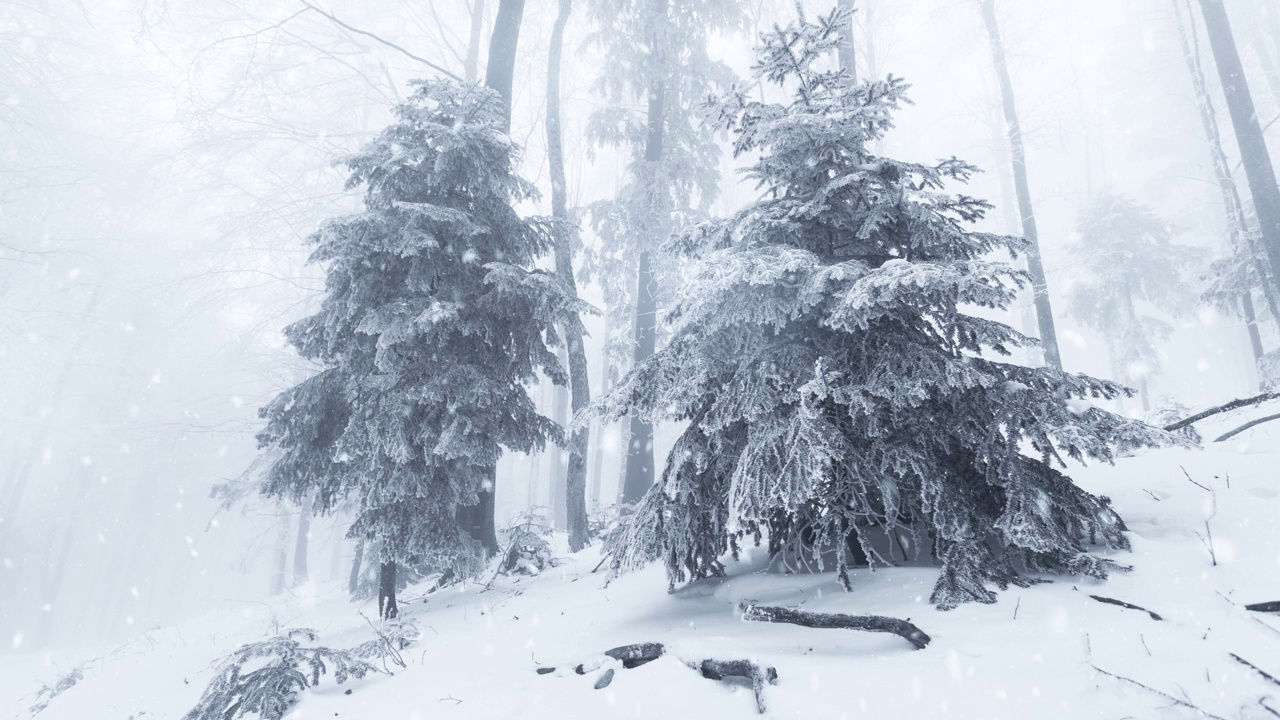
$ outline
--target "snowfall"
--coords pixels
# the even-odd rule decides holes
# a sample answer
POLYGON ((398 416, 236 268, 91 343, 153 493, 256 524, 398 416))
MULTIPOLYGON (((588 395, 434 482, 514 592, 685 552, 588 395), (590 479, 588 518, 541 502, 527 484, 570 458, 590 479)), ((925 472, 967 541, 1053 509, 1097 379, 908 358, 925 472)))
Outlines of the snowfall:
MULTIPOLYGON (((431 592, 428 583, 400 592, 401 614, 418 622, 422 636, 402 652, 406 666, 337 685, 329 674, 300 695, 289 720, 334 718, 391 720, 537 718, 758 718, 750 684, 708 680, 687 665, 707 658, 749 660, 777 669, 777 683, 764 687, 765 716, 777 718, 1240 718, 1280 718, 1280 614, 1248 611, 1245 605, 1280 600, 1280 430, 1277 423, 1201 449, 1167 449, 1122 459, 1116 465, 1071 468, 1078 484, 1111 498, 1129 526, 1132 551, 1113 553, 1114 560, 1133 568, 1101 582, 1069 577, 1000 593, 998 602, 941 612, 926 603, 938 571, 928 567, 859 569, 847 594, 832 574, 791 575, 767 571, 764 548, 754 548, 729 567, 729 577, 668 592, 661 566, 607 582, 597 547, 570 556, 562 546, 558 565, 536 576, 502 576, 431 592), (742 621, 736 607, 745 601, 817 611, 909 618, 933 639, 921 650, 896 635, 742 621), (610 647, 639 642, 663 642, 669 652, 655 661, 629 670, 601 654, 610 647), (1096 601, 1091 594, 1119 600, 1158 614, 1096 601), (594 685, 612 669, 612 682, 598 691, 594 685)), ((153 629, 126 645, 39 655, 8 655, 0 659, 0 713, 27 718, 39 688, 84 662, 83 679, 50 701, 40 720, 179 719, 196 703, 223 656, 240 645, 298 627, 315 628, 321 645, 346 648, 371 639, 375 602, 353 604, 337 583, 313 583, 273 602, 236 602, 191 622, 153 629)), ((1238 414, 1199 428, 1208 439, 1249 419, 1238 414)))

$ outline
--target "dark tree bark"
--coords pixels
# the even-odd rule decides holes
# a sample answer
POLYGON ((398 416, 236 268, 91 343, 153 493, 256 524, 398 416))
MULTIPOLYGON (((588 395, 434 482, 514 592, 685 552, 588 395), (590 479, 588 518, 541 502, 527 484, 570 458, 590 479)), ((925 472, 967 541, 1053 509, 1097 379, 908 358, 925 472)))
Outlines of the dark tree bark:
POLYGON ((398 618, 398 609, 396 600, 397 578, 397 565, 395 561, 383 561, 380 567, 378 596, 379 616, 383 620, 398 618))
POLYGON ((1270 263, 1272 282, 1280 281, 1280 190, 1277 186, 1275 173, 1233 36, 1225 8, 1221 0, 1199 0, 1208 38, 1215 60, 1240 150, 1245 173, 1253 200, 1263 247, 1270 263))
POLYGON ((995 12, 995 0, 979 0, 992 50, 993 60, 1001 91, 1003 111, 1011 154, 1015 188, 1024 236, 1028 242, 1027 261, 1031 276, 1038 327, 1046 365, 1060 370, 1062 366, 1041 252, 1028 179, 1025 147, 1021 131, 1010 74, 995 12))
POLYGON ((855 10, 855 0, 837 0, 838 7, 849 14, 841 29, 841 39, 838 49, 838 57, 842 68, 848 75, 851 82, 857 83, 856 58, 856 49, 854 37, 854 23, 853 14, 855 10))
MULTIPOLYGON (((1247 222, 1242 203, 1223 146, 1220 130, 1200 57, 1199 46, 1189 5, 1185 21, 1178 0, 1171 0, 1178 27, 1180 43, 1192 81, 1201 120, 1205 133, 1212 164, 1227 218, 1229 243, 1236 253, 1253 255, 1254 247, 1247 229, 1247 222)), ((1251 294, 1246 291, 1240 295, 1241 310, 1245 321, 1255 365, 1264 353, 1251 294)), ((1259 268, 1260 276, 1265 277, 1265 268, 1259 268)), ((1270 289, 1264 286, 1264 293, 1270 289)))
POLYGON ((791 624, 820 629, 846 629, 863 631, 892 633, 904 638, 918 649, 924 649, 932 639, 912 623, 900 619, 881 616, 854 616, 842 614, 815 613, 791 608, 758 606, 744 603, 739 609, 743 620, 791 624))
POLYGON ((464 531, 480 543, 487 557, 491 557, 499 552, 496 532, 495 513, 496 465, 487 469, 487 476, 485 482, 487 488, 479 491, 477 504, 469 506, 459 507, 457 511, 457 521, 464 531))
MULTIPOLYGON (((509 131, 515 60, 524 7, 524 0, 500 0, 490 42, 485 84, 498 93, 503 104, 503 129, 509 131)), ((496 465, 487 469, 487 486, 480 491, 477 505, 457 508, 458 523, 475 539, 480 542, 487 557, 491 557, 499 552, 496 529, 496 465)))
POLYGON ((509 130, 516 53, 523 15, 525 0, 500 0, 490 42, 485 85, 499 93, 504 104, 504 129, 509 130))
POLYGON ((348 580, 348 588, 350 594, 354 594, 358 587, 361 568, 365 546, 365 540, 362 539, 357 542, 348 580))
MULTIPOLYGON (((573 268, 573 252, 574 238, 567 206, 567 184, 565 174, 562 119, 560 104, 560 73, 564 31, 572 10, 572 0, 559 0, 558 12, 552 31, 549 50, 547 90, 547 133, 552 195, 552 213, 558 224, 555 252, 556 273, 568 293, 576 297, 578 293, 573 268)), ((589 428, 584 426, 572 433, 569 442, 569 456, 564 485, 564 502, 570 552, 576 552, 587 545, 586 464, 589 445, 589 428)), ((568 358, 572 409, 575 417, 590 404, 588 366, 583 337, 585 332, 579 316, 575 313, 564 322, 563 332, 568 358)))
MULTIPOLYGON (((634 320, 634 368, 650 357, 656 352, 658 283, 652 265, 651 246, 663 238, 653 238, 651 243, 640 249, 637 270, 636 306, 634 320)), ((629 419, 629 432, 626 470, 620 502, 627 505, 637 503, 654 483, 654 436, 652 424, 633 413, 629 419)), ((666 88, 661 71, 649 91, 647 119, 647 132, 644 159, 646 163, 657 164, 664 158, 666 88)), ((658 68, 663 67, 665 49, 661 43, 661 35, 656 32, 652 44, 653 61, 658 68)), ((656 0, 654 4, 654 18, 665 18, 667 11, 667 0, 656 0)), ((665 208, 659 205, 654 212, 665 212, 665 208)), ((653 223, 657 227, 664 227, 666 223, 653 223)))
POLYGON ((467 55, 465 60, 464 77, 469 84, 478 80, 478 67, 484 19, 485 0, 472 0, 471 13, 471 21, 467 55))

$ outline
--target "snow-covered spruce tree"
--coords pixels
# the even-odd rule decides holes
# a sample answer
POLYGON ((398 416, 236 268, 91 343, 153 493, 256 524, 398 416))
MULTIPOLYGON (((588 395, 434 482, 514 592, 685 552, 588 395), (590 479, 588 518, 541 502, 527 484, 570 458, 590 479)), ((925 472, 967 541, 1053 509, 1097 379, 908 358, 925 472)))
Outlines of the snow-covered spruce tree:
MULTIPOLYGON (((558 425, 538 413, 525 388, 541 372, 561 384, 565 375, 549 345, 555 343, 554 325, 578 300, 567 297, 551 273, 527 270, 551 245, 544 225, 518 217, 512 205, 535 192, 514 174, 517 151, 504 131, 504 112, 498 93, 486 88, 433 79, 422 83, 396 111, 396 121, 346 163, 352 172, 348 186, 365 186, 365 212, 331 221, 315 234, 312 260, 327 266, 326 294, 320 312, 290 326, 285 334, 300 354, 326 369, 280 395, 261 412, 268 422, 259 442, 281 450, 262 486, 265 494, 299 500, 314 496, 316 512, 328 512, 349 497, 358 514, 348 536, 379 542, 385 589, 395 590, 395 561, 466 575, 498 547, 491 528, 463 522, 482 489, 492 489, 502 448, 531 452, 561 435, 558 425)), ((394 601, 393 592, 383 592, 383 602, 394 601)))
POLYGON ((1139 388, 1144 411, 1151 409, 1147 381, 1161 370, 1159 345, 1173 330, 1166 321, 1137 305, 1143 301, 1156 311, 1170 317, 1184 316, 1194 308, 1196 295, 1191 288, 1188 275, 1202 255, 1194 248, 1173 243, 1172 229, 1150 209, 1120 195, 1107 192, 1097 197, 1080 214, 1077 224, 1078 239, 1069 248, 1078 268, 1078 280, 1069 292, 1068 312, 1076 321, 1104 336, 1116 380, 1139 388))
POLYGON ((974 169, 954 158, 929 167, 871 155, 868 147, 886 131, 907 87, 897 79, 853 85, 826 58, 839 43, 839 14, 799 21, 763 35, 756 72, 762 80, 793 90, 785 104, 760 103, 735 93, 724 106, 723 122, 736 136, 735 153, 759 155, 747 172, 763 189, 761 199, 727 220, 707 222, 677 238, 678 246, 699 257, 698 269, 681 290, 671 312, 673 338, 596 406, 607 417, 633 412, 688 421, 660 480, 606 543, 615 574, 660 557, 672 583, 722 573, 720 557, 749 535, 805 544, 818 560, 823 549, 835 552, 835 569, 848 589, 851 545, 883 564, 871 536, 900 530, 927 536, 943 568, 931 599, 940 608, 995 600, 989 585, 1030 584, 1025 572, 1068 572, 1103 578, 1112 562, 1089 554, 1090 544, 1124 548, 1124 526, 1105 498, 1085 493, 1053 465, 1064 458, 1111 460, 1117 448, 1173 442, 1169 435, 1091 406, 1085 398, 1113 398, 1128 391, 1116 384, 1047 368, 1026 368, 992 359, 1033 341, 999 323, 964 312, 966 307, 1005 308, 1028 278, 990 254, 1024 249, 1021 239, 974 232, 967 227, 989 208, 984 201, 942 192, 946 181, 964 181, 974 169))

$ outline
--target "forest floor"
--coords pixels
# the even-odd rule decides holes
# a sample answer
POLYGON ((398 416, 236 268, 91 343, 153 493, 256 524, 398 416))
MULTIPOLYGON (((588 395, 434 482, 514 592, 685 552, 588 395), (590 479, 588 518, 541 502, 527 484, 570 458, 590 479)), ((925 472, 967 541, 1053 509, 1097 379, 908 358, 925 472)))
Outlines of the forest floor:
MULTIPOLYGON (((660 566, 606 584, 596 548, 584 551, 536 577, 507 577, 430 594, 421 585, 401 594, 401 612, 421 624, 422 638, 403 652, 408 668, 336 685, 329 675, 304 693, 289 719, 420 720, 531 718, 745 718, 758 716, 750 686, 707 680, 684 664, 708 658, 749 659, 777 668, 778 683, 763 689, 769 718, 1099 718, 1210 717, 1239 719, 1280 717, 1280 686, 1232 655, 1280 678, 1280 614, 1249 612, 1243 605, 1280 599, 1280 429, 1259 428, 1252 436, 1201 450, 1162 450, 1071 473, 1082 486, 1111 497, 1130 528, 1133 550, 1113 556, 1134 569, 1101 582, 1069 577, 1000 594, 998 603, 939 612, 926 603, 937 573, 928 567, 855 571, 853 593, 844 593, 832 575, 763 574, 763 550, 751 549, 723 581, 669 594, 660 566), (744 599, 821 611, 907 617, 934 639, 923 651, 894 635, 740 621, 735 608, 744 599), (599 656, 608 647, 647 641, 666 643, 666 657, 626 671, 599 656), (1091 594, 1115 598, 1157 612, 1163 619, 1091 599, 1091 594), (609 668, 618 668, 610 686, 596 691, 592 685, 609 668), (580 677, 570 668, 583 662, 601 666, 580 677)), ((290 627, 314 627, 324 645, 347 648, 370 639, 374 602, 352 605, 339 586, 319 584, 273 603, 244 603, 179 626, 152 630, 144 639, 84 668, 84 679, 50 702, 41 720, 176 720, 195 704, 220 658, 239 645, 290 627)), ((5 656, 0 665, 0 715, 26 716, 39 684, 54 681, 68 666, 29 656, 5 656)))

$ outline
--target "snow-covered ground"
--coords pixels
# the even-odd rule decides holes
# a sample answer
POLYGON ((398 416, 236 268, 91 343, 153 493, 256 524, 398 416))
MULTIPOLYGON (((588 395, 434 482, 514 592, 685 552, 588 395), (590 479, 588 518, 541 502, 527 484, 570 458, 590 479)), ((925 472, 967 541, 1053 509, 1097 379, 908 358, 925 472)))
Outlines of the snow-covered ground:
MULTIPOLYGON (((1280 599, 1280 431, 1261 427, 1246 439, 1201 450, 1166 450, 1072 473, 1085 488, 1110 496, 1130 527, 1133 551, 1115 556, 1134 569, 1102 583, 1075 578, 1004 592, 995 605, 967 605, 950 612, 937 612, 926 602, 937 571, 923 567, 856 572, 854 593, 844 593, 831 575, 791 576, 763 574, 763 551, 750 552, 725 581, 668 595, 660 567, 609 583, 592 571, 600 557, 590 549, 536 578, 501 578, 489 588, 476 583, 423 597, 426 588, 409 587, 401 596, 402 613, 419 621, 424 637, 404 652, 408 668, 337 686, 328 675, 302 695, 290 719, 343 718, 389 720, 537 718, 744 718, 757 716, 750 687, 706 680, 681 661, 750 658, 777 668, 779 681, 764 691, 770 718, 1110 718, 1197 717, 1177 700, 1222 718, 1271 718, 1280 712, 1280 687, 1232 658, 1233 654, 1280 678, 1280 616, 1245 611, 1244 604, 1280 599), (934 639, 923 651, 892 635, 742 622, 734 610, 743 599, 823 611, 908 617, 934 639), (612 661, 581 677, 570 668, 614 646, 643 641, 667 643, 670 655, 636 669, 620 670, 606 689, 592 687, 612 661), (1092 593, 1152 609, 1165 619, 1091 600, 1092 593), (558 671, 540 676, 534 669, 549 666, 558 671)), ((86 667, 84 679, 50 703, 41 720, 178 719, 195 704, 220 657, 239 645, 289 627, 315 627, 324 646, 350 647, 369 639, 373 604, 352 605, 340 587, 321 584, 274 603, 243 602, 182 626, 162 628, 86 667)), ((37 688, 72 665, 111 649, 49 656, 5 656, 0 661, 0 712, 24 718, 37 688)))

